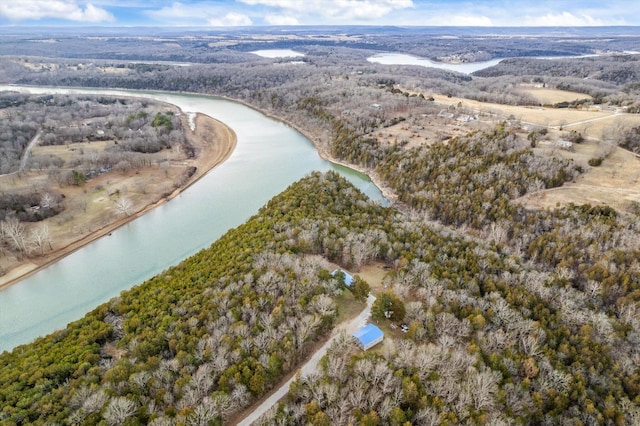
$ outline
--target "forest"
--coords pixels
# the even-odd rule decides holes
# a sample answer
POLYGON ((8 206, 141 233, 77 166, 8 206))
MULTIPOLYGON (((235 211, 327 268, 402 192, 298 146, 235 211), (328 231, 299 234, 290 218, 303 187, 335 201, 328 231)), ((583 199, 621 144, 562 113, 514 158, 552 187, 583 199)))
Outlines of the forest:
POLYGON ((386 251, 385 228, 396 213, 372 203, 336 174, 316 174, 296 184, 274 199, 260 212, 245 224, 229 232, 209 248, 98 308, 66 329, 0 355, 0 399, 3 409, 0 415, 7 424, 79 423, 136 424, 162 424, 178 421, 200 424, 223 421, 267 391, 300 360, 313 342, 331 329, 337 315, 335 299, 344 290, 339 281, 331 275, 327 261, 310 255, 324 255, 329 260, 350 265, 372 259, 378 251, 386 251), (365 240, 364 252, 356 254, 352 241, 365 240))
POLYGON ((410 329, 394 354, 362 354, 346 341, 336 345, 325 361, 324 369, 317 377, 301 378, 284 402, 263 423, 362 424, 510 424, 635 424, 638 420, 638 303, 640 296, 638 215, 620 215, 613 208, 571 205, 551 211, 529 211, 510 201, 530 189, 525 183, 543 186, 559 185, 575 173, 571 165, 553 160, 546 164, 535 158, 510 135, 497 128, 494 133, 470 135, 447 145, 389 154, 388 165, 383 158, 379 166, 384 179, 392 183, 410 209, 409 216, 462 229, 470 242, 430 241, 426 230, 415 230, 399 238, 411 249, 399 258, 401 266, 387 275, 387 285, 406 302, 405 320, 410 329))
MULTIPOLYGON (((232 48, 195 44, 174 58, 159 44, 147 51, 150 61, 172 60, 192 62, 189 66, 161 63, 130 64, 105 55, 79 60, 62 54, 79 40, 61 37, 53 58, 33 49, 28 57, 9 50, 0 65, 0 82, 171 90, 216 94, 238 99, 304 130, 323 154, 372 174, 394 197, 392 207, 377 206, 335 173, 315 173, 291 185, 250 219, 201 252, 102 305, 67 328, 0 355, 0 420, 9 424, 205 425, 230 423, 295 370, 312 348, 330 335, 347 300, 353 302, 354 294, 329 272, 336 265, 358 273, 364 265, 378 265, 386 271, 371 320, 387 331, 401 321, 409 326, 406 333, 390 334, 385 350, 360 351, 348 335, 336 340, 314 375, 297 376, 287 395, 258 424, 450 425, 461 424, 627 425, 640 424, 640 204, 630 200, 622 209, 599 203, 565 203, 543 209, 520 203, 523 196, 564 187, 599 167, 554 150, 539 150, 552 126, 528 126, 516 118, 435 101, 435 96, 540 108, 541 102, 520 88, 538 85, 581 94, 579 102, 548 106, 552 111, 621 108, 631 118, 640 109, 640 88, 636 83, 640 65, 635 55, 623 54, 635 38, 597 34, 576 42, 549 37, 518 43, 518 56, 472 75, 423 67, 372 64, 365 59, 380 50, 401 51, 441 59, 484 50, 485 58, 506 56, 514 41, 480 38, 473 30, 449 46, 434 39, 416 43, 424 34, 396 34, 397 28, 377 38, 351 37, 339 43, 318 42, 312 30, 286 42, 273 35, 272 47, 296 48, 306 53, 301 65, 250 54, 256 45, 249 35, 224 35, 238 43, 232 48), (548 60, 532 56, 594 53, 609 49, 612 55, 548 60), (384 304, 393 304, 396 316, 386 319, 384 304), (454 117, 479 115, 465 126, 454 117)), ((638 153, 638 125, 628 125, 586 136, 575 128, 560 135, 578 146, 605 135, 613 143, 599 159, 606 164, 616 145, 638 153)), ((170 133, 170 115, 146 121, 170 133)), ((27 141, 34 130, 17 128, 10 130, 27 141)), ((117 49, 133 48, 124 38, 117 49)))
MULTIPOLYGON (((316 174, 294 185, 272 201, 256 216, 192 258, 103 305, 64 330, 1 355, 3 418, 15 424, 55 422, 126 424, 201 424, 225 420, 269 389, 298 362, 313 341, 329 331, 337 315, 335 300, 344 291, 322 258, 355 270, 372 260, 391 265, 385 285, 402 300, 409 329, 392 354, 361 353, 347 340, 328 355, 321 376, 301 379, 266 423, 348 423, 369 424, 371 417, 383 425, 408 422, 495 424, 500 422, 549 423, 632 423, 637 418, 640 381, 637 365, 640 334, 637 305, 640 294, 638 263, 638 220, 630 222, 605 209, 574 206, 524 221, 531 229, 514 229, 520 224, 504 218, 479 231, 477 237, 437 225, 416 211, 405 214, 370 203, 339 176, 316 174)), ((512 161, 495 155, 494 166, 512 161)))

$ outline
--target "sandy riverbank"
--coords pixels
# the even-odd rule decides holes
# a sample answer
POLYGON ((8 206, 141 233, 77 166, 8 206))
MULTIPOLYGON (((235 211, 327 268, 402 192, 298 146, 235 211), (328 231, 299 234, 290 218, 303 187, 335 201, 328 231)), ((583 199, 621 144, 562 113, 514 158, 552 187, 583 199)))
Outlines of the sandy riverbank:
MULTIPOLYGON (((137 218, 175 197, 187 188, 196 182, 212 169, 230 157, 236 147, 237 139, 235 132, 223 123, 203 114, 196 114, 194 131, 187 130, 187 137, 196 150, 195 158, 182 162, 181 167, 196 167, 196 171, 184 184, 167 195, 159 187, 157 193, 149 192, 142 205, 137 205, 137 210, 128 216, 122 217, 112 216, 113 220, 107 223, 94 224, 88 227, 89 232, 80 234, 72 233, 56 239, 53 250, 42 256, 25 257, 21 262, 17 263, 4 275, 0 279, 0 289, 5 288, 54 263, 75 251, 137 218)), ((134 178, 139 181, 152 178, 151 171, 139 171, 133 176, 121 176, 122 179, 129 178, 134 178)), ((113 179, 113 175, 108 178, 113 179)))

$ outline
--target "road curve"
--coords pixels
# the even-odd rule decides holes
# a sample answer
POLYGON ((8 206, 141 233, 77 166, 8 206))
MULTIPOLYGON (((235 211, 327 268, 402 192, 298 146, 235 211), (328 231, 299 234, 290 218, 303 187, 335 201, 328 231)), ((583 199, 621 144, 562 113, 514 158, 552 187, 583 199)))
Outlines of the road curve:
MULTIPOLYGON (((350 321, 342 323, 333 330, 331 338, 313 354, 311 358, 299 369, 302 376, 307 376, 316 372, 319 361, 326 353, 329 347, 342 331, 351 334, 366 324, 370 315, 372 305, 376 298, 371 294, 368 295, 366 307, 359 315, 350 321)), ((236 424, 239 426, 246 426, 250 425, 257 420, 288 393, 291 383, 296 379, 296 374, 282 385, 249 415, 236 424)))

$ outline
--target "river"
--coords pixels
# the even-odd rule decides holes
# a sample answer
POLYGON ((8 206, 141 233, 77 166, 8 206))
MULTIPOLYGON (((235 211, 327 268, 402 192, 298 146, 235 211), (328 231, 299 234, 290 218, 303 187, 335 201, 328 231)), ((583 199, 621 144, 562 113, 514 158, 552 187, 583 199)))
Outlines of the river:
POLYGON ((0 351, 7 350, 59 329, 125 290, 148 279, 212 243, 228 230, 243 223, 271 198, 284 190, 287 186, 314 171, 336 170, 371 198, 387 204, 381 192, 365 175, 322 159, 310 141, 292 128, 242 104, 212 96, 136 91, 0 86, 0 90, 18 90, 32 93, 91 94, 144 97, 174 104, 186 112, 201 112, 222 121, 237 133, 237 146, 230 158, 172 200, 154 209, 146 214, 14 285, 0 291, 0 351))

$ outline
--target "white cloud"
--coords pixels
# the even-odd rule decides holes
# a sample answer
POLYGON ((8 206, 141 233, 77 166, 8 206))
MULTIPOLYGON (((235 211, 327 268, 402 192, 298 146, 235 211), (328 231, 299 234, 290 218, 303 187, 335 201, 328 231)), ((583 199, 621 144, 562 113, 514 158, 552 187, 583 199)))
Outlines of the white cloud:
POLYGON ((253 25, 252 20, 247 15, 233 12, 229 12, 222 18, 215 18, 209 19, 209 25, 214 26, 249 26, 253 25))
POLYGON ((295 25, 300 25, 300 24, 297 18, 291 16, 277 15, 270 14, 265 16, 265 22, 270 25, 278 26, 295 25))
POLYGON ((22 0, 20 1, 4 1, 0 2, 0 16, 12 21, 35 20, 50 18, 71 20, 74 21, 95 23, 100 22, 108 22, 115 21, 115 17, 111 13, 104 9, 96 7, 89 3, 83 8, 74 1, 64 0, 22 0))
POLYGON ((95 7, 90 3, 86 5, 84 10, 79 9, 74 10, 72 14, 68 18, 75 21, 96 22, 111 21, 111 22, 115 20, 115 17, 109 12, 103 9, 95 7))
POLYGON ((523 22, 518 23, 518 25, 533 26, 593 26, 610 25, 599 19, 596 19, 591 16, 582 14, 577 15, 569 12, 561 12, 563 13, 554 14, 550 13, 546 15, 534 17, 528 16, 524 18, 523 22))
MULTIPOLYGON (((286 16, 308 17, 311 19, 314 17, 328 18, 340 21, 347 21, 351 20, 362 21, 370 21, 378 19, 388 15, 393 11, 414 7, 413 0, 309 0, 305 1, 299 0, 237 0, 243 3, 254 6, 258 5, 281 9, 286 16)), ((311 21, 306 23, 315 23, 311 21)))

